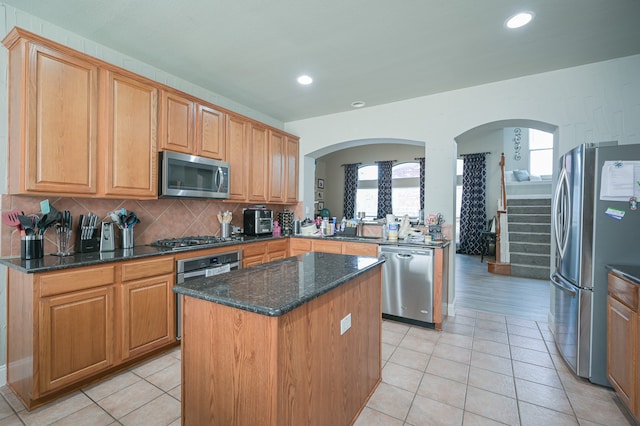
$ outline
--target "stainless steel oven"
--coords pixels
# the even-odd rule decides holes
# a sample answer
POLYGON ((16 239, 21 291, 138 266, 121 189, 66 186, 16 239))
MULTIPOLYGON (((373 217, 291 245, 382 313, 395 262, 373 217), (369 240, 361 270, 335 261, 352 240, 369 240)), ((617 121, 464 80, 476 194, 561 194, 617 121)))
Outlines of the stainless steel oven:
MULTIPOLYGON (((242 268, 242 253, 240 250, 221 253, 178 260, 176 263, 176 272, 177 270, 176 283, 179 284, 194 279, 213 276, 225 273, 242 268)), ((182 295, 176 295, 176 335, 177 339, 181 339, 182 295)))

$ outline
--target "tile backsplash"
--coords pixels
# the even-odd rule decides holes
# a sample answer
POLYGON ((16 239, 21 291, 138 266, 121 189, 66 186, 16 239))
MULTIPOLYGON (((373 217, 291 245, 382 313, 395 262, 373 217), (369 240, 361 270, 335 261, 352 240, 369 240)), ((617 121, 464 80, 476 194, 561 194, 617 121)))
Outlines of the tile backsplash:
MULTIPOLYGON (((232 225, 242 227, 242 211, 250 204, 208 200, 186 199, 134 200, 94 198, 78 198, 2 195, 2 211, 19 210, 27 214, 40 213, 40 201, 48 199, 51 205, 60 211, 69 210, 77 222, 80 214, 85 215, 92 212, 105 221, 110 221, 107 214, 116 209, 124 208, 128 211, 134 211, 141 222, 135 226, 135 245, 144 245, 160 239, 194 235, 220 235, 220 225, 216 215, 227 210, 233 213, 232 225)), ((2 241, 0 256, 5 257, 20 256, 20 231, 3 224, 0 229, 2 241)), ((294 212, 295 216, 302 217, 302 202, 292 205, 266 205, 275 213, 287 209, 294 212)), ((57 251, 54 231, 49 230, 45 235, 44 252, 49 253, 57 251)))

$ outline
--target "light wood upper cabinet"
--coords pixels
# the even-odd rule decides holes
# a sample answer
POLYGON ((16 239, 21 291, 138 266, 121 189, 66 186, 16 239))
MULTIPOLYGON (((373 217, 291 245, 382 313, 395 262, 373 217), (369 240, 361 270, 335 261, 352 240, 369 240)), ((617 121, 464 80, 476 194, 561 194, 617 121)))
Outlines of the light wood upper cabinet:
POLYGON ((298 140, 280 131, 138 75, 19 28, 13 28, 3 41, 9 52, 9 193, 89 197, 151 199, 157 198, 158 150, 168 150, 230 162, 230 200, 237 202, 296 203, 298 190, 298 140))
POLYGON ((248 163, 249 167, 249 177, 248 186, 249 190, 248 197, 248 201, 253 202, 266 202, 268 198, 269 182, 269 174, 268 169, 269 165, 268 132, 265 127, 252 123, 250 127, 249 152, 249 159, 248 163))
POLYGON ((10 50, 9 87, 9 132, 10 144, 8 165, 10 165, 9 182, 11 193, 44 193, 93 195, 97 190, 96 174, 97 158, 98 87, 98 67, 89 61, 22 39, 15 38, 18 34, 12 33, 3 41, 10 50))
POLYGON ((225 123, 225 114, 211 107, 203 105, 198 105, 196 119, 196 152, 200 155, 209 158, 226 161, 225 123))
POLYGON ((195 102, 171 91, 163 90, 161 96, 160 121, 161 125, 160 150, 169 150, 189 154, 195 154, 194 136, 195 122, 195 102))
POLYGON ((169 90, 163 90, 161 96, 160 119, 160 149, 178 152, 226 161, 225 130, 225 113, 216 109, 212 106, 198 102, 191 98, 169 90))
POLYGON ((249 121, 239 116, 228 114, 226 121, 226 142, 227 160, 230 164, 229 171, 229 199, 237 201, 246 201, 247 197, 248 165, 247 167, 248 145, 249 121))
POLYGON ((298 200, 298 193, 299 189, 298 182, 298 173, 299 167, 298 163, 299 149, 299 139, 287 135, 285 138, 285 183, 286 189, 284 202, 289 203, 296 203, 298 200))
POLYGON ((269 133, 269 201, 274 202, 283 202, 285 201, 287 185, 285 185, 286 177, 285 160, 286 146, 285 137, 283 134, 270 130, 269 133))
POLYGON ((105 188, 104 195, 125 197, 135 196, 141 198, 157 198, 157 87, 113 72, 105 71, 105 87, 103 102, 105 109, 105 117, 104 148, 106 153, 105 188))

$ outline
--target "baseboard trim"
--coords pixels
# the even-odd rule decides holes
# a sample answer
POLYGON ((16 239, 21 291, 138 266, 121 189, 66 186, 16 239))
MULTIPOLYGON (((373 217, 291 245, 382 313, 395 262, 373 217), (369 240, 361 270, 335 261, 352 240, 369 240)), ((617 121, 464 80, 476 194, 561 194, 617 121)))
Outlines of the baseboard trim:
POLYGON ((489 273, 493 273, 503 275, 511 275, 511 264, 509 263, 492 262, 488 261, 487 263, 488 271, 489 273))

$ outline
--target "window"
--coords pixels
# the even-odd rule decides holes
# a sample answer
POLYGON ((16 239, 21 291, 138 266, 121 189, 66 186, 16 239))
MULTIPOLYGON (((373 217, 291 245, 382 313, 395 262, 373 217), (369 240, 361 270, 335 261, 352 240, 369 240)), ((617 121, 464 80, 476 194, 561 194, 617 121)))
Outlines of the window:
POLYGON ((553 163, 553 134, 533 129, 529 129, 529 143, 530 157, 529 171, 531 175, 546 176, 551 176, 553 163))
MULTIPOLYGON (((392 171, 392 200, 393 212, 397 217, 401 217, 406 214, 413 218, 417 218, 420 210, 420 166, 418 162, 405 162, 393 166, 392 171)), ((377 217, 378 191, 378 165, 364 165, 359 168, 358 175, 358 187, 356 197, 356 211, 365 211, 367 218, 372 219, 377 217)))

